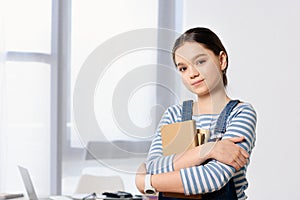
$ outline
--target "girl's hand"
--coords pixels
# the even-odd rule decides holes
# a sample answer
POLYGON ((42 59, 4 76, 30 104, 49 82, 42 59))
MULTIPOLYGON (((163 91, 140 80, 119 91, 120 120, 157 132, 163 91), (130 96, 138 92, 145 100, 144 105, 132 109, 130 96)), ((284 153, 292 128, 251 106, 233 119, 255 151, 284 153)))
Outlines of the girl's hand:
POLYGON ((223 163, 231 166, 235 168, 236 170, 237 171, 247 163, 247 159, 249 158, 249 154, 242 148, 236 144, 235 143, 243 142, 242 141, 246 138, 242 137, 233 137, 235 138, 226 139, 213 143, 209 143, 205 144, 203 149, 201 150, 200 155, 201 156, 205 156, 205 154, 210 158, 217 160, 223 163))
POLYGON ((144 193, 145 181, 146 172, 146 168, 145 163, 142 163, 139 167, 136 173, 135 182, 137 189, 142 193, 144 193))

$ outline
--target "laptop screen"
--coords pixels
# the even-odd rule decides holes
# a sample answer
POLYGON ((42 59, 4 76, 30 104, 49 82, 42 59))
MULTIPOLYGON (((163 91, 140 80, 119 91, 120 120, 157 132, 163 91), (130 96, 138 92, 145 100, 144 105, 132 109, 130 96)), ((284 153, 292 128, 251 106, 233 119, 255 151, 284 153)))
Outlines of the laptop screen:
POLYGON ((36 193, 34 189, 34 187, 28 171, 26 168, 19 166, 18 167, 23 180, 28 196, 30 200, 38 200, 36 193))

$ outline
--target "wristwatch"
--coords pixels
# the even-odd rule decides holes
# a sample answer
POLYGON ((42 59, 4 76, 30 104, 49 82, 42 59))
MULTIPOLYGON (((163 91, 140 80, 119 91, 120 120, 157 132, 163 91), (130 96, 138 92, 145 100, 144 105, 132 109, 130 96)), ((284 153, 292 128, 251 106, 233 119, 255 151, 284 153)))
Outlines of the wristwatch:
POLYGON ((151 182, 151 174, 147 174, 145 177, 145 182, 144 193, 147 194, 156 194, 156 191, 154 187, 152 187, 151 182))

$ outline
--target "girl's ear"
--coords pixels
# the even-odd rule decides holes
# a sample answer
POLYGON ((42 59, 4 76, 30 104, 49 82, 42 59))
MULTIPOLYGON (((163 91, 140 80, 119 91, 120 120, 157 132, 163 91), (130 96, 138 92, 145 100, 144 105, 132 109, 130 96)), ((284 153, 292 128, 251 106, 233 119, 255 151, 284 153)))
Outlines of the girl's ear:
POLYGON ((224 71, 227 67, 227 54, 223 51, 221 51, 219 55, 220 67, 221 71, 224 71))

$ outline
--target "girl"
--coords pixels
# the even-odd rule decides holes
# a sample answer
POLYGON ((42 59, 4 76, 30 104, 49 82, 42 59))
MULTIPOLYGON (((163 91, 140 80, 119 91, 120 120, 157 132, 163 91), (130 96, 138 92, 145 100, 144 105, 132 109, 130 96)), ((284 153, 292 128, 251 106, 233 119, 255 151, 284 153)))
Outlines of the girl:
MULTIPOLYGON (((138 189, 143 192, 147 189, 149 191, 184 193, 185 195, 204 194, 203 200, 206 193, 212 193, 220 190, 231 181, 233 182, 233 189, 228 192, 233 193, 239 199, 246 199, 245 191, 248 187, 248 183, 246 177, 246 170, 249 163, 249 156, 254 147, 255 139, 256 113, 253 107, 248 103, 241 102, 233 108, 226 121, 226 131, 222 134, 214 131, 215 126, 220 113, 231 100, 226 93, 227 78, 226 73, 228 66, 228 55, 223 45, 217 35, 207 28, 194 28, 187 31, 178 38, 175 43, 172 52, 174 63, 180 74, 184 84, 189 90, 197 95, 197 101, 193 105, 193 118, 196 122, 196 129, 208 129, 211 131, 210 140, 215 142, 209 142, 179 154, 167 156, 163 156, 163 152, 160 131, 160 127, 164 125, 173 123, 180 122, 182 118, 182 105, 174 105, 168 108, 163 115, 154 138, 151 145, 146 163, 141 166, 136 176, 136 184, 138 189)), ((163 199, 161 193, 159 198, 163 199)))

